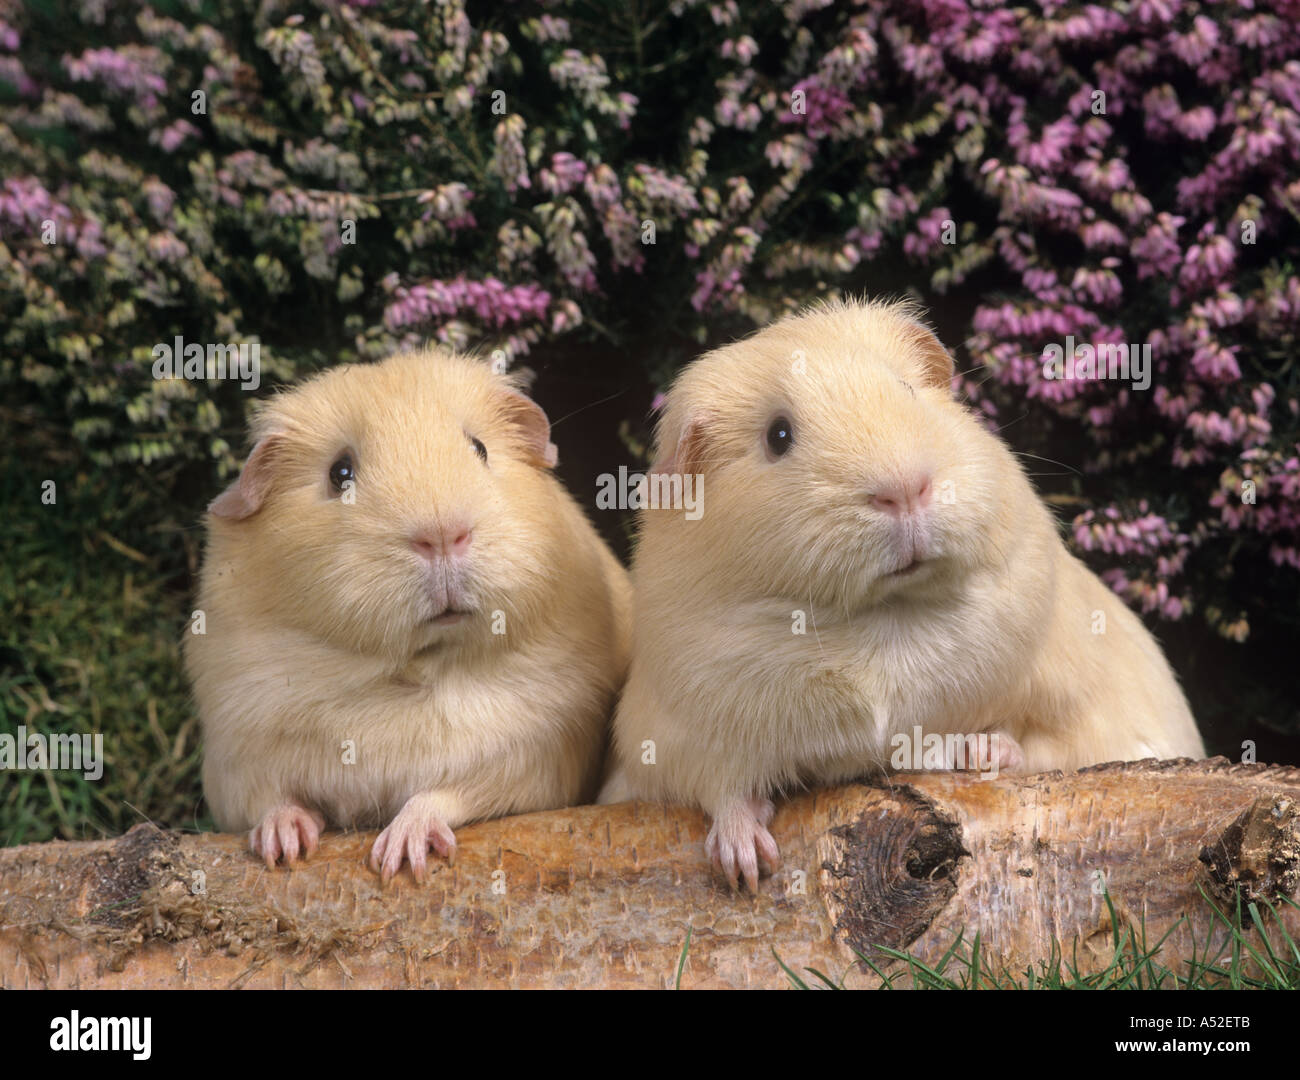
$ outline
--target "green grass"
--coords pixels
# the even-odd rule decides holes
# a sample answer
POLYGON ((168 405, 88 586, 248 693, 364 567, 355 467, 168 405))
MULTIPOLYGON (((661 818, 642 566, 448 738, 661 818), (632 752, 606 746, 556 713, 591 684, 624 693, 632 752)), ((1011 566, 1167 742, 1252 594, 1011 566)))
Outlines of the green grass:
POLYGON ((200 810, 197 722, 180 666, 179 646, 186 616, 184 592, 165 583, 182 579, 193 538, 158 508, 158 492, 124 487, 112 471, 82 469, 76 459, 31 442, 12 441, 5 449, 0 481, 4 509, 0 516, 0 609, 0 733, 16 734, 19 725, 48 735, 103 732, 105 768, 98 782, 77 773, 34 770, 0 772, 0 845, 117 835, 144 819, 177 828, 211 827, 200 810), (41 484, 50 478, 58 485, 55 505, 41 504, 41 484), (164 523, 142 530, 141 521, 164 523))
MULTIPOLYGON (((1186 964, 1172 965, 1163 958, 1165 940, 1187 919, 1181 917, 1154 945, 1148 942, 1145 928, 1121 932, 1109 894, 1104 897, 1112 920, 1112 958, 1104 970, 1083 972, 1078 963, 1077 950, 1069 959, 1055 942, 1048 957, 1018 972, 993 962, 984 950, 978 933, 968 942, 962 930, 937 962, 928 963, 911 953, 880 946, 872 958, 856 952, 858 960, 836 980, 811 967, 801 975, 790 968, 773 949, 774 958, 794 989, 846 989, 852 976, 869 971, 879 980, 882 989, 933 989, 938 990, 1003 989, 1136 990, 1300 989, 1300 948, 1278 918, 1278 907, 1264 902, 1271 919, 1266 919, 1258 904, 1251 903, 1234 919, 1201 891, 1212 916, 1205 947, 1184 960, 1186 964), (1219 929, 1228 931, 1216 948, 1212 945, 1219 929)), ((1283 896, 1279 903, 1299 911, 1300 905, 1283 896)))

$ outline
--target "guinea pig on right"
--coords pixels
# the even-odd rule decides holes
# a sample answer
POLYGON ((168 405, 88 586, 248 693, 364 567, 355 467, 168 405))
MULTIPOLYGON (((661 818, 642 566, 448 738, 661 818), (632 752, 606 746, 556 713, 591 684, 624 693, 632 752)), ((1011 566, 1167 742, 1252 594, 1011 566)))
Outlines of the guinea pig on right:
POLYGON ((908 304, 831 303, 792 316, 688 365, 667 394, 651 475, 695 478, 695 510, 643 509, 633 568, 635 599, 632 660, 613 727, 614 770, 600 801, 645 798, 699 805, 712 817, 708 853, 730 882, 756 888, 760 869, 775 870, 780 854, 767 828, 776 794, 807 786, 831 784, 890 767, 891 750, 922 734, 991 733, 998 745, 996 764, 1016 771, 1068 769, 1111 760, 1205 756, 1188 704, 1156 642, 1133 613, 1065 547, 1055 522, 1009 448, 953 397, 951 356, 908 304))

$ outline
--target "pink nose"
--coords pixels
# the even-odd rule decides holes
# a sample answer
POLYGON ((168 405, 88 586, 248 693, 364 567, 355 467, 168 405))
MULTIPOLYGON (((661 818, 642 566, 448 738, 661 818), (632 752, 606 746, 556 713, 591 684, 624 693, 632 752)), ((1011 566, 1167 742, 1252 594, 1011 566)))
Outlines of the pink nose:
POLYGON ((910 478, 905 482, 881 485, 875 493, 868 496, 868 501, 873 507, 898 517, 915 512, 931 503, 932 483, 929 475, 910 478))
POLYGON ((472 526, 460 522, 441 530, 434 528, 422 530, 411 538, 411 548, 425 559, 432 561, 440 557, 463 556, 470 546, 472 535, 472 526))

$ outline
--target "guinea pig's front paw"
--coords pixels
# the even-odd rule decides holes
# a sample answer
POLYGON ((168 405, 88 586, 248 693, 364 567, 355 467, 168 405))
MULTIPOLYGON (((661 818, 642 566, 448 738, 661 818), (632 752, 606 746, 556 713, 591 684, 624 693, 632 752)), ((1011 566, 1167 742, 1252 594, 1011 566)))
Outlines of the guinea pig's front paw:
POLYGON ((1025 771, 1026 755, 1019 742, 1007 732, 995 730, 991 732, 950 734, 943 739, 943 770, 976 773, 979 779, 996 779, 1001 772, 1015 773, 1025 771))
POLYGON ((427 875, 427 853, 430 845, 438 855, 451 859, 454 854, 456 844, 453 831, 436 808, 437 798, 428 794, 420 794, 410 798, 389 825, 377 838, 371 852, 370 867, 380 873, 385 883, 400 871, 403 861, 409 861, 415 879, 422 883, 427 875))
POLYGON ((775 812, 774 804, 766 798, 752 797, 727 804, 715 816, 706 841, 706 851, 714 867, 725 876, 734 890, 741 877, 752 892, 757 893, 760 868, 767 873, 773 873, 781 866, 777 844, 766 828, 775 812))
POLYGON ((1014 737, 1004 732, 996 731, 990 736, 993 748, 992 756, 998 771, 1003 771, 1016 773, 1024 771, 1026 766, 1026 754, 1019 742, 1014 737))
POLYGON ((249 844, 251 850, 263 858, 270 869, 283 854, 285 865, 293 864, 301 854, 304 858, 317 851, 320 834, 325 822, 323 816, 296 803, 287 803, 268 810, 260 823, 250 831, 249 844))

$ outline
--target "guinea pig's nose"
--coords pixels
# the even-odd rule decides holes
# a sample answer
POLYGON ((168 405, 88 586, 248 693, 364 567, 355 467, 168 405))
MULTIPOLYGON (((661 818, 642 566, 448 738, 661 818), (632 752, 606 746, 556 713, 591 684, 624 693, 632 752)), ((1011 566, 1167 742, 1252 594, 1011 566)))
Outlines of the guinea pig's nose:
POLYGON ((424 558, 431 561, 437 558, 464 555, 470 545, 472 536, 472 527, 466 523, 456 523, 441 529, 433 528, 422 530, 411 538, 411 547, 424 558))
POLYGON ((930 503, 932 492, 932 478, 928 475, 920 475, 900 482, 881 485, 876 491, 868 496, 869 505, 895 516, 913 513, 930 503))

